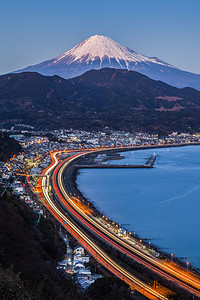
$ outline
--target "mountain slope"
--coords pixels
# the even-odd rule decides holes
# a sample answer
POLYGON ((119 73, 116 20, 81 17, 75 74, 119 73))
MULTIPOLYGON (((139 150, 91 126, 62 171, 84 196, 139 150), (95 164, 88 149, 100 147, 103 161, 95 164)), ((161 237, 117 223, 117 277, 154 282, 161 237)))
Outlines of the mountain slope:
POLYGON ((38 126, 36 127, 50 128, 67 127, 83 129, 101 129, 107 126, 110 128, 121 130, 138 130, 147 132, 161 130, 170 132, 175 130, 188 131, 200 131, 200 92, 190 88, 179 89, 159 81, 155 81, 137 72, 124 70, 106 69, 98 70, 91 70, 79 77, 67 80, 57 76, 47 77, 41 75, 37 73, 25 73, 4 75, 0 77, 0 121, 13 123, 22 122, 38 126))
MULTIPOLYGON (((81 297, 74 282, 69 278, 57 272, 55 266, 65 254, 66 247, 64 243, 59 237, 59 231, 54 223, 42 217, 37 227, 34 224, 38 217, 25 203, 15 196, 6 191, 0 198, 0 233, 1 239, 0 272, 0 299, 3 300, 34 300, 38 299, 45 300, 53 299, 58 300, 68 299, 83 300, 85 297, 81 297)), ((0 184, 0 195, 5 190, 0 184)))
POLYGON ((0 161, 4 161, 5 162, 14 155, 18 154, 21 150, 22 152, 22 148, 20 145, 14 138, 10 138, 6 133, 0 132, 0 161))
POLYGON ((163 81, 174 86, 181 87, 189 86, 200 90, 200 75, 180 70, 177 68, 155 57, 147 57, 117 43, 108 37, 96 35, 87 39, 63 54, 47 61, 16 71, 17 72, 37 72, 44 75, 58 75, 64 78, 72 78, 80 75, 91 69, 99 69, 107 67, 111 68, 132 70, 137 71, 154 79, 163 81))

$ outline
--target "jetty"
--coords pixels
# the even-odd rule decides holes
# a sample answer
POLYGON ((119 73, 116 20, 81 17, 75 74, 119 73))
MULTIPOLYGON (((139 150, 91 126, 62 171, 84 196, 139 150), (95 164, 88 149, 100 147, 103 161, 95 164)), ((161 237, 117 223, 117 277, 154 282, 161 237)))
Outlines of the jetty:
POLYGON ((155 162, 157 157, 155 153, 153 155, 148 158, 147 159, 145 163, 145 166, 148 166, 153 167, 153 166, 155 162))
POLYGON ((138 165, 120 164, 106 164, 102 163, 90 164, 75 164, 74 167, 80 169, 95 169, 93 168, 100 169, 117 169, 121 168, 125 169, 130 168, 153 168, 153 166, 155 162, 157 157, 156 154, 153 154, 153 155, 147 158, 145 163, 140 165, 136 164, 138 165))
POLYGON ((82 168, 91 169, 95 168, 100 169, 105 169, 109 168, 109 169, 126 168, 152 168, 152 166, 148 165, 128 165, 124 164, 126 165, 109 164, 99 164, 89 165, 85 164, 87 165, 75 165, 73 166, 79 169, 84 169, 82 168))

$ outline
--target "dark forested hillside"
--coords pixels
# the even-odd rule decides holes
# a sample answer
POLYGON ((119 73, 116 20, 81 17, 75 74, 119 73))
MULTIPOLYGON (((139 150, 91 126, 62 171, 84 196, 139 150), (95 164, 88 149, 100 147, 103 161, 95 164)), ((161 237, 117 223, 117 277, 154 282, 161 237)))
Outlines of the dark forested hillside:
POLYGON ((81 299, 78 295, 78 290, 72 280, 62 276, 57 272, 55 267, 58 260, 62 258, 65 252, 65 245, 59 238, 58 232, 50 221, 42 218, 37 228, 34 227, 36 217, 38 216, 20 200, 8 192, 4 194, 4 199, 0 197, 0 300, 19 299, 19 300, 28 299, 81 299))
POLYGON ((0 77, 0 121, 8 123, 25 123, 33 125, 39 128, 49 128, 53 129, 62 127, 92 130, 101 129, 107 127, 118 130, 154 132, 160 130, 164 132, 179 131, 200 131, 200 92, 190 88, 179 89, 159 81, 153 80, 137 72, 124 70, 107 69, 89 71, 79 77, 67 80, 57 76, 43 76, 37 73, 25 73, 4 75, 0 77))
POLYGON ((11 138, 5 133, 0 132, 0 161, 7 161, 9 158, 18 153, 21 151, 22 151, 22 149, 20 145, 15 139, 11 138))
MULTIPOLYGON (((0 299, 5 300, 92 300, 115 299, 121 300, 128 299, 144 299, 141 295, 136 296, 132 295, 127 284, 116 278, 111 277, 99 279, 84 293, 78 287, 72 278, 67 277, 56 270, 56 266, 57 262, 63 259, 66 247, 62 240, 59 237, 59 226, 56 227, 54 223, 50 220, 42 218, 36 228, 35 221, 39 217, 17 197, 12 195, 8 192, 5 192, 3 198, 0 195, 0 299)), ((0 185, 0 194, 3 188, 0 185)))

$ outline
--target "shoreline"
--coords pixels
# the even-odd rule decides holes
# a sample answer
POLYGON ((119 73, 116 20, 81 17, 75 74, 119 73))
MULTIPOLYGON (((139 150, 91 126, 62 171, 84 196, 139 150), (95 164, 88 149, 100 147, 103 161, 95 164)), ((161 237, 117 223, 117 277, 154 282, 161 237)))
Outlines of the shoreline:
MULTIPOLYGON (((82 200, 85 205, 89 205, 89 207, 95 212, 93 213, 97 215, 102 216, 102 214, 91 199, 87 199, 79 189, 77 183, 77 178, 80 173, 80 169, 76 167, 73 167, 74 163, 68 167, 64 172, 64 182, 65 186, 72 197, 76 197, 82 200)), ((166 148, 179 147, 200 145, 200 143, 187 143, 183 144, 160 145, 144 146, 137 146, 129 148, 115 149, 102 149, 101 153, 118 153, 131 151, 151 149, 162 148, 166 148)), ((162 251, 160 247, 151 242, 151 248, 153 249, 160 254, 160 257, 165 259, 169 259, 169 261, 171 257, 169 252, 162 251)), ((186 267, 186 263, 182 260, 184 258, 177 257, 173 257, 174 262, 178 262, 180 266, 186 267)), ((148 246, 148 241, 152 241, 151 239, 143 238, 136 234, 135 233, 134 238, 138 240, 142 239, 145 246, 148 246)), ((199 275, 198 268, 193 266, 194 265, 190 265, 190 269, 194 271, 199 275)), ((111 219, 110 220, 110 222, 114 222, 119 224, 116 219, 115 221, 110 218, 111 216, 105 216, 111 219)), ((89 156, 91 154, 89 153, 85 155, 89 156)), ((122 227, 125 229, 127 228, 122 227)))

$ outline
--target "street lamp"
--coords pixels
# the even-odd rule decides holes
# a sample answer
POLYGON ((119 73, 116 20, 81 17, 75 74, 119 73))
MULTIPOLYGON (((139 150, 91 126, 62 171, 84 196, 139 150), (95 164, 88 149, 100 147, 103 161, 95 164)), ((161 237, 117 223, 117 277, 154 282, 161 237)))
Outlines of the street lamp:
POLYGON ((173 253, 171 253, 171 261, 173 261, 173 253))
POLYGON ((189 261, 188 263, 188 261, 186 262, 187 266, 187 273, 188 271, 189 261))

